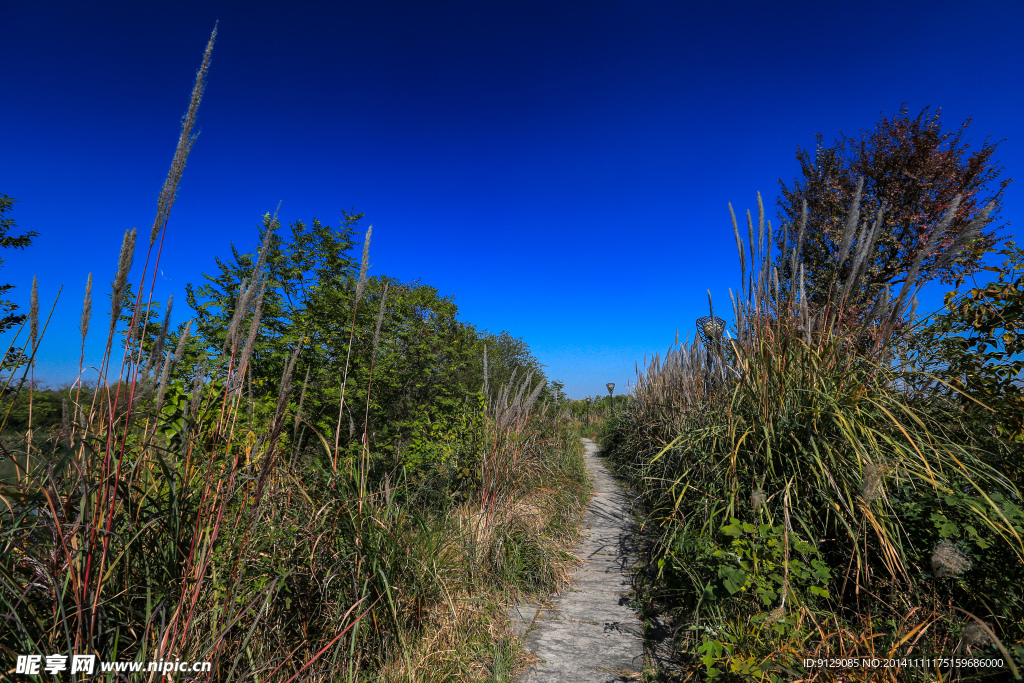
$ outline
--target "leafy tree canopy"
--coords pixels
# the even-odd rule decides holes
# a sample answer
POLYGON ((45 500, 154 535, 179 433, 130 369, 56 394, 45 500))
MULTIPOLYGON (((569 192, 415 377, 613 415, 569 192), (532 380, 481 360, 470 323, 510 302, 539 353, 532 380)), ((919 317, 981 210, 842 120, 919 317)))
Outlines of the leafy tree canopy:
MULTIPOLYGON (((11 211, 16 200, 4 194, 0 194, 0 247, 7 248, 23 249, 31 244, 31 239, 39 234, 31 231, 16 236, 7 234, 17 226, 12 218, 4 216, 11 211)), ((10 300, 0 300, 0 333, 22 323, 27 318, 24 314, 19 315, 14 313, 19 307, 10 300)), ((0 284, 0 297, 15 286, 11 284, 0 284)), ((0 257, 0 267, 2 267, 4 260, 0 257)))
POLYGON ((860 177, 864 177, 860 208, 861 226, 868 229, 856 233, 859 239, 867 239, 870 224, 882 209, 882 220, 871 247, 860 295, 870 302, 885 285, 900 285, 957 194, 962 197, 950 225, 924 257, 917 275, 924 280, 940 277, 945 283, 961 283, 964 276, 979 270, 982 256, 994 246, 998 228, 965 235, 966 228, 992 198, 996 205, 988 218, 995 219, 1003 191, 1011 179, 1004 179, 993 189, 1002 169, 992 158, 998 144, 986 143, 971 155, 963 138, 970 124, 970 118, 954 132, 942 129, 939 110, 929 116, 927 107, 911 119, 905 103, 896 117, 881 119, 873 128, 852 139, 841 132, 832 146, 824 147, 819 132, 814 156, 807 150, 796 148, 802 175, 787 186, 780 178, 781 193, 776 203, 782 226, 775 233, 781 274, 788 277, 793 249, 798 249, 811 298, 819 303, 835 283, 846 276, 850 263, 837 263, 845 223, 860 177), (805 200, 807 207, 806 229, 802 236, 797 229, 805 200), (943 258, 955 243, 965 247, 953 258, 943 258))
MULTIPOLYGON (((428 285, 381 276, 369 277, 357 303, 355 292, 361 264, 352 254, 361 213, 346 213, 336 228, 313 219, 311 223, 295 222, 284 232, 268 213, 259 229, 263 253, 243 253, 234 247, 231 261, 216 260, 216 272, 204 275, 203 285, 186 287, 188 303, 195 312, 193 332, 175 376, 186 387, 206 357, 208 371, 225 376, 229 363, 237 368, 242 357, 249 358, 243 390, 271 405, 278 395, 285 369, 297 347, 302 346, 294 370, 298 401, 293 437, 301 441, 303 432, 316 443, 313 429, 330 444, 359 450, 364 429, 379 455, 394 458, 418 435, 459 418, 479 404, 476 397, 484 388, 484 346, 488 357, 488 380, 492 393, 507 382, 521 383, 530 375, 533 388, 548 381, 526 343, 508 333, 479 332, 472 324, 459 320, 456 303, 428 285), (256 281, 258 293, 232 333, 231 328, 240 293, 256 281)), ((166 348, 175 348, 181 329, 167 341, 166 348)))

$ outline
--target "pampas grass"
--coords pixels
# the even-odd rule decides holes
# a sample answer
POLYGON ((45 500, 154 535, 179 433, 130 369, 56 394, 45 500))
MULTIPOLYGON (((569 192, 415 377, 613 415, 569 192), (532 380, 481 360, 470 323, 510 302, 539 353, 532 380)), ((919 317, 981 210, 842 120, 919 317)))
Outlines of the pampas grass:
MULTIPOLYGON (((883 221, 881 210, 869 221, 860 219, 861 183, 857 184, 831 266, 834 285, 822 301, 810 299, 809 267, 801 259, 805 233, 811 230, 804 204, 797 226, 781 230, 797 244, 788 254, 773 253, 760 196, 756 221, 747 211, 746 242, 730 205, 740 276, 738 292, 730 291, 733 324, 721 351, 687 339, 639 365, 632 398, 608 426, 603 446, 618 469, 640 493, 652 532, 638 583, 646 600, 660 601, 674 616, 680 654, 692 669, 750 661, 765 662, 762 674, 805 657, 865 655, 902 646, 925 632, 935 649, 949 642, 958 628, 943 584, 921 582, 920 566, 931 563, 934 577, 965 579, 973 567, 970 556, 947 540, 932 546, 910 530, 904 511, 970 490, 983 503, 962 511, 971 527, 1005 550, 1008 561, 1024 562, 1024 541, 992 497, 1020 501, 1020 492, 992 466, 958 406, 934 396, 920 401, 905 391, 913 371, 900 362, 908 313, 925 281, 923 263, 935 255, 960 200, 955 199, 919 253, 895 296, 887 286, 869 292, 861 284, 883 221), (798 554, 790 550, 797 540, 823 556, 831 574, 827 598, 795 585, 790 566, 798 554), (788 610, 720 586, 723 572, 738 569, 758 587, 768 580, 767 561, 780 579, 788 610), (742 532, 751 556, 723 561, 737 553, 719 530, 749 522, 755 532, 742 532), (771 541, 786 549, 783 561, 759 548, 758 530, 781 526, 784 537, 771 541), (706 665, 711 640, 732 652, 706 665), (880 613, 891 625, 882 637, 880 613)), ((988 219, 983 209, 969 232, 977 233, 988 219)), ((948 247, 942 258, 954 258, 965 242, 948 247)), ((972 592, 972 605, 992 600, 972 592)), ((1004 616, 999 626, 1016 632, 1004 616)), ((812 273, 818 284, 829 274, 812 273)))
MULTIPOLYGON (((365 290, 369 265, 369 254, 370 240, 372 233, 372 224, 367 230, 364 240, 360 270, 355 288, 350 325, 350 332, 346 352, 346 360, 340 384, 340 395, 338 416, 335 428, 332 466, 337 471, 340 443, 341 425, 344 412, 347 382, 352 353, 352 347, 355 336, 355 329, 356 317, 360 301, 365 290)), ((350 439, 354 430, 354 422, 350 414, 350 439)))
POLYGON ((205 49, 201 65, 196 76, 188 107, 181 123, 181 131, 168 173, 158 197, 157 212, 151 230, 149 245, 152 248, 158 236, 165 230, 171 209, 177 196, 178 189, 189 155, 198 135, 193 133, 197 114, 206 86, 206 79, 210 65, 213 47, 216 39, 217 29, 216 23, 205 49))
POLYGON ((92 274, 89 273, 87 280, 82 312, 80 323, 81 343, 79 366, 79 380, 83 369, 85 350, 85 344, 89 329, 92 312, 92 274))

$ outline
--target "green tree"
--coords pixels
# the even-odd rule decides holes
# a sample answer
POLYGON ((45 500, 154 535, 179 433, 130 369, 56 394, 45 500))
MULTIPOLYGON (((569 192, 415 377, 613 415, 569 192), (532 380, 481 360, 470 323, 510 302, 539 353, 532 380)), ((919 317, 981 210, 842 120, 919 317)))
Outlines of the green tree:
POLYGON ((544 378, 541 364, 531 352, 527 343, 521 338, 517 338, 505 330, 496 335, 485 330, 480 334, 481 344, 487 345, 488 361, 488 384, 493 389, 499 388, 512 381, 523 381, 528 374, 532 374, 535 380, 544 378))
POLYGON ((479 391, 482 377, 474 372, 473 364, 478 354, 479 340, 473 326, 457 319, 458 309, 452 297, 441 296, 436 288, 418 283, 402 283, 392 278, 374 277, 368 281, 365 307, 366 317, 357 327, 351 368, 346 393, 347 423, 355 426, 353 441, 358 442, 365 425, 372 443, 381 454, 394 454, 429 424, 449 422, 462 414, 470 396, 479 391), (379 336, 375 324, 383 300, 384 309, 379 336), (373 372, 372 389, 370 383, 371 361, 373 372), (382 299, 385 285, 388 298, 382 299))
MULTIPOLYGON (((0 194, 0 247, 22 249, 30 245, 32 238, 38 235, 38 233, 30 231, 17 236, 9 235, 8 232, 15 228, 16 224, 12 218, 3 216, 11 211, 16 200, 4 194, 0 194)), ((22 323, 27 317, 23 314, 19 315, 14 313, 19 307, 10 300, 2 299, 0 303, 0 333, 22 323)), ((15 286, 11 284, 0 284, 0 297, 5 294, 15 286)), ((0 257, 0 267, 5 261, 0 257)))
POLYGON ((1002 180, 994 192, 992 186, 1002 171, 992 158, 998 144, 985 144, 971 155, 962 139, 970 124, 970 118, 955 132, 942 130, 939 111, 929 117, 927 107, 912 120, 904 103, 898 116, 881 119, 872 130, 862 131, 858 138, 848 138, 841 132, 831 147, 824 147, 819 132, 814 158, 808 150, 796 148, 802 174, 789 187, 780 179, 781 193, 776 203, 782 226, 775 233, 780 274, 789 279, 794 248, 800 252, 796 262, 803 265, 809 296, 820 304, 834 284, 845 279, 853 265, 842 245, 845 223, 860 178, 864 178, 858 223, 865 229, 855 232, 853 246, 869 240, 868 260, 855 297, 863 301, 872 302, 883 287, 903 283, 918 256, 926 249, 916 275, 924 281, 937 277, 947 283, 958 282, 981 266, 981 258, 995 243, 997 229, 967 229, 991 198, 995 205, 988 219, 994 219, 1000 205, 1002 194, 1010 179, 1002 180), (930 243, 930 237, 958 194, 962 196, 951 223, 938 239, 930 243), (868 226, 877 218, 882 209, 880 228, 872 235, 868 226), (807 209, 806 230, 798 230, 805 201, 807 209))
POLYGON ((351 306, 358 263, 346 253, 354 246, 353 235, 362 214, 344 213, 341 226, 334 228, 315 219, 308 225, 302 222, 292 223, 287 237, 276 233, 280 226, 267 214, 259 231, 264 250, 262 272, 256 272, 260 254, 242 253, 232 246, 232 261, 216 259, 217 273, 203 276, 205 283, 199 287, 186 285, 187 302, 194 311, 196 324, 194 340, 188 347, 191 360, 200 355, 215 357, 231 352, 230 328, 243 284, 262 282, 260 294, 250 301, 250 311, 237 327, 248 330, 258 304, 260 319, 251 349, 250 380, 262 394, 276 394, 283 371, 296 345, 302 342, 304 363, 324 373, 335 371, 346 355, 351 306))
POLYGON ((1009 475, 1021 484, 1024 465, 1020 458, 1024 449, 1024 313, 1024 250, 1010 240, 999 253, 1006 258, 1001 266, 984 268, 999 274, 996 280, 964 292, 952 291, 945 296, 945 308, 917 336, 911 345, 916 350, 915 359, 923 368, 943 379, 945 383, 932 387, 933 391, 952 394, 958 398, 975 423, 991 425, 1004 443, 1015 454, 1012 464, 1006 468, 1009 475))
MULTIPOLYGON (((436 288, 416 282, 406 283, 384 276, 369 277, 355 306, 359 264, 350 254, 361 214, 345 213, 342 224, 334 228, 318 221, 293 223, 284 236, 268 214, 260 228, 262 253, 243 253, 234 248, 231 261, 216 260, 216 273, 206 274, 202 286, 186 286, 188 303, 195 311, 195 335, 176 373, 177 380, 187 386, 202 358, 224 379, 230 358, 236 367, 247 357, 249 362, 243 390, 270 407, 276 400, 284 370, 297 346, 302 345, 293 374, 295 385, 291 410, 295 420, 289 432, 298 451, 304 443, 322 454, 324 442, 353 457, 361 451, 365 431, 372 459, 388 468, 406 463, 407 454, 415 450, 418 464, 429 462, 427 442, 467 436, 467 425, 480 410, 479 395, 484 385, 484 346, 488 354, 490 386, 495 390, 512 381, 518 384, 532 375, 532 386, 547 382, 540 365, 525 343, 506 332, 494 335, 459 320, 454 298, 442 296, 436 288), (240 304, 245 312, 235 324, 234 337, 248 338, 258 310, 260 316, 250 341, 235 345, 230 331, 242 290, 256 288, 260 294, 240 304)), ((173 348, 179 336, 173 334, 166 347, 173 348)))

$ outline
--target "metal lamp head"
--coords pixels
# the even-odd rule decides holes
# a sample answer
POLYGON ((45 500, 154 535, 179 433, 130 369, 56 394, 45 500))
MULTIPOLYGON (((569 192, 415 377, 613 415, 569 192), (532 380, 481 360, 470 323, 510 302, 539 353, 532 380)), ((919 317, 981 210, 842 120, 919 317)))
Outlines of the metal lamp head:
POLYGON ((699 335, 706 346, 719 343, 726 329, 726 324, 724 320, 712 315, 697 318, 697 330, 699 335))
POLYGON ((609 394, 612 394, 616 385, 613 383, 607 383, 606 385, 607 391, 608 389, 609 394))

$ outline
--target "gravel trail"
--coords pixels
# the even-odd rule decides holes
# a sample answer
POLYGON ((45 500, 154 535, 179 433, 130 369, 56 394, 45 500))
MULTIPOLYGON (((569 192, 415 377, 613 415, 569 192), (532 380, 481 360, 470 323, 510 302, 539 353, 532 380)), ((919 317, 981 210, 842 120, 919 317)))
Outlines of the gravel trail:
POLYGON ((572 577, 572 584, 541 607, 521 605, 512 609, 511 616, 520 635, 525 634, 524 647, 537 659, 519 679, 519 683, 606 683, 638 679, 643 660, 643 650, 641 625, 635 613, 628 605, 630 586, 628 572, 633 560, 629 549, 635 532, 629 502, 620 486, 610 475, 595 444, 584 438, 586 463, 593 487, 593 496, 587 507, 584 524, 584 537, 573 552, 584 562, 572 577))

